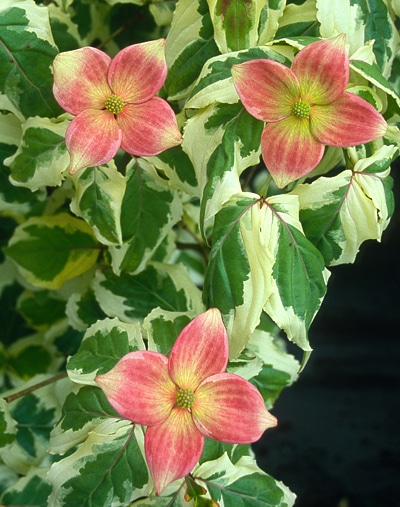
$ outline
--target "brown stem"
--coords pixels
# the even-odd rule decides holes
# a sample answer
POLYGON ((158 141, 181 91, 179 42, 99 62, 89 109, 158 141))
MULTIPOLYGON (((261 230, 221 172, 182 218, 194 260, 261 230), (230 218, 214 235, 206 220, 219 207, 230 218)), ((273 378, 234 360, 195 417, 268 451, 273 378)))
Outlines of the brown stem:
POLYGON ((54 376, 36 384, 10 395, 3 398, 8 404, 36 390, 51 384, 57 381, 67 377, 67 373, 65 371, 54 376))

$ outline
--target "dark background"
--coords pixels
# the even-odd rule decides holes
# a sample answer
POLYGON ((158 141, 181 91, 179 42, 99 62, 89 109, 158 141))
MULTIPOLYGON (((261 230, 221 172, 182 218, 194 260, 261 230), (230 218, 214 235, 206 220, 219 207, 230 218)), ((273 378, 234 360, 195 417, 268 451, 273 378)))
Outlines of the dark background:
POLYGON ((326 297, 311 327, 310 341, 314 351, 305 369, 296 383, 283 391, 273 410, 279 421, 278 427, 266 432, 262 440, 254 446, 259 466, 272 476, 286 484, 298 496, 295 507, 400 507, 400 304, 400 165, 398 161, 393 168, 394 187, 396 210, 389 226, 384 233, 381 243, 369 241, 362 245, 355 264, 333 267, 326 297))

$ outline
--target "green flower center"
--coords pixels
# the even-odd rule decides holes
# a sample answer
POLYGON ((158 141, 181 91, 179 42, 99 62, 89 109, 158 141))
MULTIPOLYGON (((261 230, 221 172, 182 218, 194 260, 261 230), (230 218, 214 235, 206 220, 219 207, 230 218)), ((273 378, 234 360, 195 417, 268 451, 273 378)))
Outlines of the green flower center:
POLYGON ((105 109, 111 113, 114 114, 118 114, 122 111, 125 104, 123 100, 123 99, 118 96, 114 95, 109 96, 105 101, 105 109))
POLYGON ((311 107, 308 103, 301 100, 299 100, 293 105, 292 112, 293 115, 299 118, 308 118, 310 113, 311 107))
POLYGON ((194 403, 195 399, 195 397, 194 392, 189 389, 185 388, 181 389, 179 389, 176 399, 176 405, 181 408, 183 408, 190 409, 194 403))

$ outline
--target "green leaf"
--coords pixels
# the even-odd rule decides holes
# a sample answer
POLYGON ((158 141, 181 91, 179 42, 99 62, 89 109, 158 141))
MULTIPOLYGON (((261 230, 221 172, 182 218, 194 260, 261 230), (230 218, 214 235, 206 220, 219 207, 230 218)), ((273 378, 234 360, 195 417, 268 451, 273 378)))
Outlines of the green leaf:
MULTIPOLYGON (((8 464, 13 470, 22 475, 25 475, 29 469, 40 463, 45 459, 47 463, 50 463, 48 455, 49 436, 52 429, 60 416, 60 401, 57 396, 53 385, 44 386, 38 391, 27 394, 23 397, 15 400, 10 405, 10 413, 16 424, 15 440, 8 447, 0 448, 0 455, 3 462, 8 464)), ((43 377, 35 377, 28 383, 23 386, 27 388, 38 383, 38 378, 43 381, 43 377)), ((69 381, 64 378, 57 387, 63 390, 69 381)), ((14 392, 9 392, 4 395, 12 395, 14 392)), ((44 377, 46 380, 50 377, 44 377)))
POLYGON ((44 330, 50 327, 51 325, 65 317, 65 302, 56 298, 50 291, 24 291, 21 295, 18 301, 18 309, 30 326, 35 329, 40 330, 44 330))
POLYGON ((379 241, 388 224, 393 211, 393 195, 391 189, 392 181, 389 175, 389 166, 397 150, 394 146, 383 146, 374 156, 358 161, 354 168, 354 173, 349 170, 344 171, 338 175, 331 178, 320 178, 311 184, 299 185, 291 193, 298 195, 300 203, 300 217, 306 235, 323 254, 326 265, 334 265, 354 262, 361 244, 368 239, 375 239, 379 241))
POLYGON ((3 0, 0 13, 0 91, 6 95, 17 109, 26 117, 39 116, 55 117, 62 112, 52 94, 53 79, 51 69, 52 62, 58 51, 54 43, 49 24, 47 8, 26 0, 18 3, 16 7, 14 0, 3 0))
POLYGON ((189 195, 197 195, 197 184, 198 184, 194 170, 190 160, 186 153, 183 151, 181 146, 178 146, 165 151, 154 157, 148 157, 148 159, 163 179, 165 184, 166 177, 170 186, 174 189, 178 189, 183 191, 189 195))
POLYGON ((126 420, 108 419, 99 423, 88 435, 85 441, 79 445, 74 453, 52 465, 48 474, 48 479, 53 488, 49 500, 49 505, 89 507, 110 507, 114 505, 127 505, 135 499, 148 495, 150 491, 149 478, 146 464, 143 457, 143 432, 140 427, 126 420))
POLYGON ((66 122, 56 123, 47 118, 42 118, 37 117, 29 118, 22 126, 22 140, 17 150, 12 157, 5 160, 5 164, 10 167, 11 175, 11 181, 16 185, 26 187, 33 191, 35 191, 46 186, 59 186, 64 178, 63 174, 67 168, 69 163, 69 156, 64 142, 66 122))
POLYGON ((297 380, 300 367, 300 365, 293 355, 289 354, 281 340, 267 332, 257 329, 252 335, 248 344, 247 343, 248 354, 256 354, 257 357, 261 358, 264 364, 258 374, 250 378, 250 382, 254 384, 259 390, 263 397, 267 407, 272 408, 276 400, 283 389, 297 380))
POLYGON ((227 454, 231 462, 234 464, 243 456, 248 456, 252 453, 250 444, 228 444, 217 441, 209 438, 205 438, 204 446, 202 454, 199 461, 200 464, 215 460, 221 457, 225 453, 227 454))
POLYGON ((240 219, 254 203, 255 199, 251 197, 244 197, 231 201, 220 210, 216 216, 213 233, 210 257, 203 290, 203 297, 207 307, 218 307, 223 314, 227 315, 235 308, 244 304, 243 284, 249 279, 250 267, 246 254, 240 230, 240 219), (234 251, 236 256, 231 256, 234 251))
POLYGON ((191 94, 185 106, 187 109, 196 108, 203 108, 215 102, 228 103, 230 104, 238 102, 238 96, 232 81, 231 67, 235 64, 239 64, 250 60, 261 59, 271 59, 290 66, 290 62, 286 57, 279 53, 273 48, 269 46, 253 47, 249 49, 236 52, 219 55, 209 59, 202 69, 191 92, 191 94))
POLYGON ((213 28, 211 23, 207 1, 179 0, 176 6, 173 21, 167 36, 166 57, 169 70, 165 85, 169 100, 179 100, 187 96, 202 67, 207 60, 219 53, 213 37, 213 28))
MULTIPOLYGON (((347 33, 346 42, 349 46, 349 52, 351 56, 371 41, 373 41, 373 49, 379 72, 387 79, 390 75, 398 44, 398 29, 393 20, 386 0, 351 0, 351 2, 343 2, 339 0, 332 0, 328 2, 324 0, 317 0, 317 17, 320 24, 320 35, 325 38, 333 37, 339 33, 347 33)), ((360 59, 355 57, 355 61, 360 59)))
POLYGON ((169 27, 173 19, 173 15, 175 8, 175 0, 164 0, 161 2, 149 4, 149 10, 155 21, 158 26, 167 26, 169 27))
POLYGON ((35 439, 47 440, 53 425, 55 417, 55 410, 51 408, 47 408, 42 405, 36 396, 29 394, 17 401, 13 406, 11 410, 11 414, 17 423, 18 430, 16 436, 16 440, 25 451, 33 457, 37 457, 37 450, 35 444, 35 439))
POLYGON ((83 218, 92 228, 94 233, 100 242, 107 245, 118 244, 122 243, 122 234, 120 222, 122 202, 126 187, 126 179, 113 167, 98 167, 94 168, 89 168, 76 174, 75 185, 76 191, 73 199, 71 203, 71 210, 78 216, 83 218))
POLYGON ((56 371, 62 360, 53 345, 45 342, 43 333, 39 333, 20 339, 10 346, 8 350, 8 368, 21 379, 26 380, 38 374, 52 373, 56 371))
POLYGON ((293 506, 295 499, 295 495, 285 486, 260 470, 257 466, 255 460, 248 456, 244 456, 237 461, 237 463, 233 464, 226 453, 216 460, 206 462, 196 469, 193 474, 197 482, 207 487, 210 495, 219 505, 243 507, 289 507, 293 506))
POLYGON ((63 407, 63 415, 60 423, 61 429, 66 430, 71 429, 75 431, 79 430, 89 423, 95 420, 112 417, 120 418, 116 411, 112 408, 103 392, 100 388, 92 386, 84 386, 76 393, 70 393, 65 400, 63 407))
POLYGON ((398 47, 398 29, 392 19, 389 10, 386 0, 375 0, 371 2, 367 0, 358 0, 357 3, 361 8, 366 20, 365 33, 365 41, 374 40, 373 48, 377 63, 384 77, 388 77, 390 75, 392 63, 395 57, 395 54, 398 47))
POLYGON ((295 37, 300 36, 306 33, 313 36, 318 36, 317 30, 316 28, 318 25, 316 17, 317 12, 315 0, 307 0, 300 5, 291 4, 286 5, 282 16, 279 20, 279 27, 275 35, 275 39, 282 39, 288 37, 295 37))
MULTIPOLYGON (((10 169, 3 164, 6 159, 11 160, 16 151, 16 147, 20 146, 22 135, 22 127, 21 120, 14 114, 4 112, 0 116, 0 209, 25 214, 29 212, 39 202, 45 200, 45 189, 39 192, 33 193, 27 188, 17 187, 10 182, 10 169)), ((6 96, 0 96, 0 109, 7 107, 7 101, 1 100, 6 96)))
POLYGON ((6 447, 14 441, 16 436, 16 428, 17 424, 10 414, 8 405, 6 401, 0 398, 0 448, 6 447))
POLYGON ((398 94, 393 87, 390 82, 385 79, 377 65, 372 65, 366 62, 359 60, 351 60, 350 65, 351 69, 363 78, 367 80, 385 93, 390 103, 390 108, 389 113, 396 116, 400 114, 400 99, 398 94))
POLYGON ((273 291, 264 308, 266 312, 279 327, 285 331, 289 339, 306 351, 310 351, 307 334, 312 321, 321 304, 326 292, 326 285, 329 274, 325 267, 324 260, 320 252, 307 238, 299 228, 301 223, 292 224, 289 217, 285 217, 281 207, 273 207, 273 212, 276 216, 277 233, 278 237, 276 242, 275 261, 272 274, 273 282, 273 291))
POLYGON ((259 323, 262 309, 270 293, 269 289, 273 262, 273 257, 263 245, 259 246, 260 227, 254 226, 254 236, 249 225, 243 228, 242 221, 251 222, 253 208, 259 207, 259 197, 252 194, 243 194, 230 200, 216 216, 213 233, 209 264, 206 272, 203 295, 206 306, 219 308, 224 317, 229 333, 230 359, 237 358, 245 346, 254 330, 259 323), (248 242, 250 250, 246 248, 247 235, 246 228, 250 229, 248 242))
POLYGON ((94 289, 96 297, 103 311, 111 317, 117 316, 122 321, 140 320, 145 318, 154 308, 159 307, 165 310, 183 312, 193 310, 197 313, 201 313, 202 309, 200 292, 190 279, 182 265, 166 265, 159 263, 153 263, 137 275, 122 273, 118 276, 110 271, 106 271, 102 273, 97 273, 94 283, 94 289))
POLYGON ((155 308, 144 320, 143 327, 146 332, 148 343, 148 349, 161 353, 168 356, 178 336, 183 329, 195 315, 183 314, 179 312, 168 312, 159 308, 155 308))
POLYGON ((230 200, 216 216, 210 259, 205 281, 204 294, 206 306, 217 306, 224 316, 229 331, 230 343, 230 358, 237 358, 260 321, 260 316, 263 309, 279 327, 285 331, 288 337, 305 350, 310 350, 307 338, 307 332, 313 318, 321 303, 326 291, 326 282, 327 274, 321 254, 304 235, 298 217, 298 202, 296 197, 288 195, 280 195, 263 200, 253 194, 243 194, 230 200))
POLYGON ((141 350, 145 348, 143 342, 139 324, 130 324, 118 321, 117 319, 107 319, 98 322, 89 328, 86 332, 83 340, 76 354, 70 357, 67 364, 67 371, 70 378, 77 383, 90 384, 94 384, 94 379, 97 375, 109 371, 118 361, 121 357, 134 350, 141 350))
POLYGON ((211 482, 206 482, 211 495, 217 502, 222 500, 225 505, 234 505, 238 507, 261 507, 286 506, 287 504, 282 502, 283 492, 276 484, 276 480, 269 476, 259 473, 255 473, 248 476, 241 478, 226 486, 215 485, 211 482))
POLYGON ((211 224, 215 215, 230 198, 241 191, 239 176, 246 168, 259 162, 261 133, 263 128, 263 123, 249 115, 240 103, 235 104, 219 104, 211 106, 201 111, 188 120, 186 127, 183 148, 193 163, 199 183, 199 188, 202 195, 200 225, 203 231, 211 224))
POLYGON ((18 268, 28 281, 37 287, 51 289, 58 289, 67 281, 84 273, 95 265, 98 255, 99 249, 96 241, 89 226, 82 221, 65 213, 52 216, 32 217, 16 228, 8 247, 4 249, 6 254, 16 263, 18 268))
POLYGON ((98 320, 103 320, 106 316, 99 306, 92 289, 88 289, 85 293, 75 293, 71 295, 67 303, 66 312, 70 325, 75 329, 80 331, 84 331, 98 320))
POLYGON ((26 476, 21 477, 11 486, 6 490, 0 498, 2 505, 26 506, 43 507, 47 507, 47 499, 51 491, 51 487, 46 478, 47 469, 32 468, 27 474, 26 476))
POLYGON ((282 390, 290 384, 290 376, 286 373, 275 369, 269 366, 264 365, 261 372, 255 377, 250 382, 257 387, 264 399, 271 407, 275 402, 282 390))
POLYGON ((72 22, 70 13, 63 10, 57 5, 52 3, 48 5, 50 20, 51 30, 56 44, 60 52, 74 50, 85 45, 81 40, 78 31, 77 26, 72 22))
MULTIPOLYGON (((272 40, 279 38, 276 33, 281 23, 281 16, 285 13, 288 6, 286 6, 286 0, 269 0, 266 4, 262 3, 263 4, 260 16, 260 21, 258 31, 259 32, 258 39, 258 45, 263 45, 272 40)), ((306 13, 306 7, 303 3, 302 17, 304 17, 306 13)))
POLYGON ((225 53, 231 51, 235 51, 252 47, 256 45, 258 40, 258 31, 261 12, 265 2, 258 0, 235 0, 231 2, 225 2, 222 0, 208 0, 211 18, 214 28, 214 37, 221 53, 225 53))
POLYGON ((135 273, 143 270, 169 232, 180 219, 182 214, 182 206, 180 197, 178 192, 172 192, 168 187, 160 185, 157 180, 152 179, 138 164, 132 164, 127 171, 126 191, 123 197, 121 208, 121 225, 124 244, 110 248, 113 268, 115 272, 125 271, 131 273, 135 273))

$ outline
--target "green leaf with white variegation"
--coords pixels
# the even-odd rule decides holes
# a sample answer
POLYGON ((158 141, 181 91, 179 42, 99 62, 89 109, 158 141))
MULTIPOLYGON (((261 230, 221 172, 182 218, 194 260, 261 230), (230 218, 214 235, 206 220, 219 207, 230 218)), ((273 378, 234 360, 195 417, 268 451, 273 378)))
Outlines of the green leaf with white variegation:
POLYGON ((117 319, 106 319, 97 322, 87 329, 82 342, 76 354, 75 354, 68 359, 67 368, 68 375, 70 379, 77 383, 83 384, 96 385, 94 382, 96 375, 104 373, 110 370, 118 361, 123 356, 129 352, 136 350, 144 350, 144 345, 140 325, 137 323, 128 323, 120 321, 117 319))
MULTIPOLYGON (((253 194, 244 195, 233 198, 223 206, 216 216, 213 230, 211 250, 204 283, 203 298, 206 306, 219 308, 223 316, 228 329, 230 357, 232 359, 237 358, 249 338, 251 333, 259 323, 259 318, 265 299, 263 294, 258 294, 253 289, 253 281, 252 276, 254 272, 251 268, 240 229, 240 222, 243 216, 255 205, 256 199, 253 194), (237 334, 233 331, 238 328, 237 334), (231 252, 235 252, 234 257, 231 252)), ((270 275, 272 260, 265 264, 264 259, 259 263, 264 272, 258 282, 262 283, 267 282, 270 275)))
MULTIPOLYGON (((8 445, 0 449, 0 458, 9 468, 22 475, 26 474, 29 469, 42 464, 48 467, 49 461, 48 449, 50 433, 62 413, 60 409, 64 392, 68 388, 69 380, 65 378, 54 384, 50 384, 13 401, 10 405, 10 414, 16 424, 15 439, 8 445)), ((40 382, 49 379, 49 375, 38 375, 23 384, 28 389, 40 382)), ((9 396, 21 390, 20 386, 13 390, 3 393, 3 396, 9 396)))
POLYGON ((65 317, 65 302, 52 292, 44 290, 42 291, 31 291, 25 290, 18 299, 17 306, 19 312, 24 318, 30 327, 40 331, 44 331, 65 317))
POLYGON ((329 1, 323 0, 316 0, 317 14, 317 19, 320 24, 320 32, 322 37, 327 38, 333 37, 339 33, 346 33, 346 42, 349 46, 349 51, 350 55, 364 45, 365 39, 365 19, 362 10, 358 4, 358 1, 350 2, 347 0, 333 0, 329 1))
POLYGON ((75 330, 84 331, 98 320, 103 320, 106 316, 100 307, 95 297, 93 290, 89 288, 89 289, 82 293, 73 293, 68 299, 65 311, 69 323, 75 330))
POLYGON ((19 475, 17 474, 3 463, 0 463, 0 503, 2 498, 2 493, 7 490, 7 488, 11 487, 11 488, 15 485, 19 478, 19 475))
POLYGON ((317 18, 320 24, 321 37, 328 38, 344 32, 347 36, 346 42, 349 46, 350 57, 368 41, 373 41, 373 49, 380 74, 386 78, 390 76, 392 64, 400 41, 398 31, 392 18, 386 0, 376 0, 370 3, 363 0, 355 0, 351 2, 347 0, 334 0, 329 2, 322 0, 317 0, 317 18))
POLYGON ((81 39, 78 30, 77 25, 72 21, 70 12, 64 7, 64 9, 54 3, 50 3, 47 7, 48 8, 51 30, 56 44, 60 52, 74 50, 85 45, 81 39))
POLYGON ((262 46, 216 56, 208 60, 202 69, 191 92, 190 96, 185 105, 185 109, 200 109, 216 102, 232 104, 238 102, 239 99, 233 83, 231 71, 232 65, 242 63, 250 60, 261 59, 271 59, 290 66, 290 61, 272 47, 268 46, 262 46))
POLYGON ((301 211, 300 217, 305 233, 321 252, 327 265, 334 265, 354 262, 360 246, 365 240, 370 239, 380 240, 393 212, 393 195, 391 189, 392 181, 389 175, 390 165, 397 152, 397 148, 393 146, 384 146, 371 157, 359 160, 354 167, 354 172, 346 170, 331 178, 320 178, 310 184, 299 185, 291 192, 299 197, 301 211))
POLYGON ((146 332, 146 336, 148 341, 148 349, 161 353, 168 356, 172 347, 181 331, 196 315, 192 312, 169 312, 160 308, 156 308, 144 319, 143 328, 146 332))
POLYGON ((239 179, 240 174, 250 166, 258 164, 260 156, 260 141, 263 123, 248 114, 241 104, 216 104, 200 111, 188 120, 185 131, 185 137, 182 147, 192 161, 199 183, 199 188, 202 196, 201 205, 200 226, 203 231, 212 223, 212 219, 224 203, 230 199, 232 195, 241 192, 241 185, 239 179))
POLYGON ((213 29, 210 17, 207 1, 179 0, 176 6, 172 23, 168 33, 166 47, 166 59, 169 70, 165 85, 169 100, 175 101, 187 97, 205 62, 219 52, 213 36, 213 29))
POLYGON ((386 94, 388 103, 385 113, 386 117, 389 121, 392 116, 397 117, 400 115, 400 97, 393 87, 390 82, 386 80, 377 66, 360 60, 350 60, 350 69, 362 78, 367 80, 378 89, 382 91, 386 94))
POLYGON ((308 339, 308 330, 315 315, 319 309, 326 292, 326 286, 329 274, 324 265, 324 260, 321 254, 303 233, 302 226, 299 220, 299 204, 296 196, 286 194, 268 198, 266 202, 265 211, 261 208, 260 213, 264 213, 262 230, 265 234, 264 241, 268 242, 272 254, 275 260, 273 267, 271 295, 263 308, 280 329, 284 330, 288 338, 305 351, 311 351, 308 339))
POLYGON ((33 467, 23 476, 18 478, 10 487, 6 489, 0 497, 0 501, 2 505, 24 506, 47 507, 47 500, 51 491, 51 487, 46 478, 46 476, 48 469, 43 467, 33 467))
POLYGON ((272 367, 276 370, 284 372, 288 377, 290 385, 297 380, 300 367, 300 364, 296 358, 291 354, 287 352, 285 342, 280 338, 258 328, 252 335, 246 347, 250 352, 255 354, 262 359, 263 363, 272 367))
POLYGON ((29 188, 32 192, 47 186, 59 186, 64 178, 64 174, 68 167, 70 158, 65 145, 65 131, 68 123, 64 121, 57 123, 47 118, 33 117, 35 118, 28 118, 22 125, 22 140, 16 152, 10 157, 4 161, 5 165, 10 167, 11 175, 11 180, 15 185, 29 188))
POLYGON ((52 430, 50 437, 49 449, 52 454, 63 455, 80 443, 85 441, 89 434, 103 419, 114 418, 120 419, 120 416, 116 413, 107 400, 104 394, 98 386, 85 386, 80 386, 80 387, 67 395, 62 408, 62 416, 59 422, 52 430))
POLYGON ((97 260, 99 247, 90 227, 83 221, 65 213, 61 213, 53 216, 31 217, 16 228, 8 246, 3 250, 16 264, 18 269, 28 282, 39 288, 60 289, 66 281, 83 274, 93 267, 97 260))
POLYGON ((270 0, 267 2, 261 2, 264 4, 261 11, 258 32, 258 41, 257 45, 264 45, 273 39, 276 35, 278 28, 281 24, 282 17, 288 6, 286 6, 286 0, 270 0))
POLYGON ((300 5, 294 4, 289 4, 285 6, 282 16, 279 19, 279 27, 275 35, 275 39, 279 39, 289 37, 301 36, 305 33, 312 35, 314 35, 312 31, 313 27, 317 26, 316 13, 317 15, 316 4, 316 0, 307 0, 300 5))
POLYGON ((53 39, 49 22, 47 7, 37 5, 33 2, 28 0, 16 2, 12 0, 2 0, 0 10, 0 91, 6 95, 17 109, 27 118, 31 116, 55 117, 62 111, 53 96, 52 91, 53 78, 51 70, 52 61, 58 52, 53 39))
POLYGON ((9 411, 9 405, 4 399, 0 399, 0 449, 8 446, 15 440, 17 431, 17 423, 12 417, 9 411))
POLYGON ((250 505, 260 507, 292 507, 296 497, 284 484, 263 472, 257 465, 253 457, 243 456, 234 465, 225 452, 221 457, 216 460, 206 462, 195 468, 193 474, 194 478, 198 484, 206 487, 210 496, 222 507, 239 506, 245 506, 250 505))
POLYGON ((10 178, 10 169, 4 165, 4 160, 11 159, 21 142, 22 136, 22 123, 20 118, 16 114, 5 112, 10 109, 14 109, 7 99, 5 95, 0 95, 0 110, 4 110, 0 116, 0 209, 9 213, 26 214, 37 204, 44 201, 46 189, 44 188, 35 193, 31 192, 28 188, 18 187, 11 183, 10 178))
POLYGON ((225 317, 230 339, 230 358, 236 358, 246 345, 252 333, 259 323, 261 313, 263 309, 279 327, 285 331, 289 339, 305 350, 310 350, 307 335, 310 324, 323 299, 326 289, 327 272, 324 267, 322 256, 310 241, 304 236, 298 217, 298 200, 296 196, 282 195, 263 200, 253 194, 245 194, 235 197, 225 205, 216 217, 209 265, 205 280, 204 297, 207 307, 215 306, 219 308, 225 317), (235 263, 231 258, 235 251, 235 263))
POLYGON ((71 392, 66 398, 62 410, 63 414, 59 424, 62 430, 66 430, 70 429, 74 431, 80 430, 90 422, 96 419, 98 425, 99 419, 112 418, 120 418, 119 414, 112 408, 105 395, 101 389, 97 386, 92 386, 86 385, 79 388, 78 392, 71 392))
MULTIPOLYGON (((0 116, 0 143, 12 146, 19 146, 21 142, 22 134, 22 125, 20 120, 15 114, 4 111, 0 116)), ((0 96, 0 108, 3 108, 5 106, 0 96)))
MULTIPOLYGON (((49 338, 43 333, 38 333, 22 338, 9 346, 8 351, 7 363, 10 371, 9 376, 17 386, 21 379, 26 380, 39 374, 51 374, 59 369, 65 360, 57 351, 55 346, 51 343, 49 338)), ((49 334, 56 333, 57 326, 49 334)))
POLYGON ((356 95, 368 102, 372 105, 380 112, 382 112, 384 107, 381 99, 377 92, 375 92, 372 88, 368 86, 358 85, 351 85, 346 88, 346 92, 347 91, 356 95))
POLYGON ((172 265, 152 262, 147 268, 138 274, 132 275, 123 272, 119 276, 110 271, 97 272, 93 284, 95 295, 103 311, 110 317, 117 317, 123 321, 143 320, 154 308, 159 307, 168 311, 179 311, 184 312, 192 310, 197 314, 203 312, 203 306, 201 300, 201 292, 193 283, 184 267, 180 264, 172 265))
POLYGON ((239 357, 228 362, 227 371, 231 373, 234 373, 247 380, 251 379, 257 376, 261 371, 263 367, 263 363, 262 359, 258 356, 252 353, 245 349, 239 357))
POLYGON ((131 507, 182 507, 181 502, 177 498, 175 494, 172 500, 171 497, 159 497, 151 496, 146 498, 140 499, 131 504, 131 507))
MULTIPOLYGON (((156 156, 147 158, 152 167, 151 174, 153 179, 162 179, 165 185, 165 178, 171 188, 181 190, 191 196, 198 196, 198 184, 192 163, 189 158, 183 150, 181 146, 178 146, 165 151, 156 156)), ((149 168, 142 161, 141 166, 150 173, 149 168)))
POLYGON ((52 486, 52 492, 49 498, 49 505, 53 505, 58 507, 76 505, 83 507, 110 507, 114 505, 126 505, 138 498, 148 495, 152 487, 143 454, 144 440, 143 430, 129 421, 116 419, 107 419, 100 422, 88 435, 85 441, 78 445, 74 453, 52 465, 48 473, 48 480, 52 486))
POLYGON ((121 208, 121 225, 123 244, 110 247, 113 270, 117 273, 123 272, 136 273, 144 269, 159 246, 167 236, 169 232, 182 217, 182 205, 179 193, 173 191, 166 185, 162 185, 151 177, 141 168, 140 163, 133 162, 127 168, 125 192, 122 199, 121 208))
POLYGON ((387 78, 391 75, 392 64, 397 52, 400 41, 400 36, 397 28, 393 20, 386 0, 376 0, 373 2, 368 2, 364 0, 355 0, 358 5, 363 17, 365 21, 365 41, 374 40, 373 47, 377 63, 383 76, 387 78))
POLYGON ((222 0, 207 0, 214 29, 214 39, 221 53, 225 53, 249 48, 257 45, 261 12, 265 5, 265 1, 259 0, 236 0, 232 2, 225 2, 222 0))
POLYGON ((126 187, 126 180, 116 169, 115 165, 111 163, 106 167, 87 168, 83 171, 78 172, 73 178, 75 186, 75 191, 74 196, 71 202, 71 211, 76 215, 84 219, 91 227, 97 239, 102 243, 107 245, 122 244, 121 215, 121 211, 122 203, 126 187))
POLYGON ((176 4, 175 0, 164 0, 161 2, 151 3, 149 6, 149 10, 157 25, 158 26, 169 27, 173 19, 173 16, 176 4))

